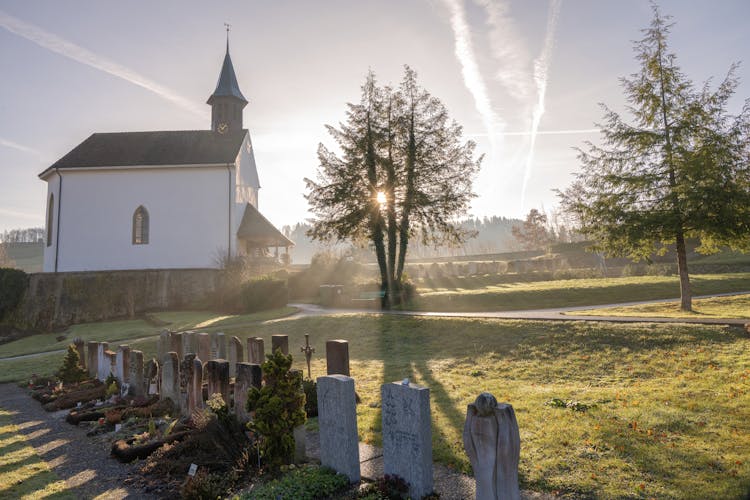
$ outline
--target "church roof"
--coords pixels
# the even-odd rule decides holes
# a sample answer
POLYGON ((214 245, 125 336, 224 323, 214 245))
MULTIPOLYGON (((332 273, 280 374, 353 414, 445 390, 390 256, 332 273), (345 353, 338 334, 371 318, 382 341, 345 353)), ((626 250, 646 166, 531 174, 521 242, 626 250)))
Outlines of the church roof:
POLYGON ((124 132, 116 133, 94 133, 39 175, 43 177, 49 172, 56 169, 80 168, 176 165, 226 164, 235 162, 247 130, 228 131, 225 135, 209 130, 185 131, 124 132))
POLYGON ((215 91, 208 99, 207 104, 211 105, 215 97, 234 97, 246 103, 247 101, 240 90, 235 73, 229 52, 229 47, 227 42, 227 48, 220 74, 215 91))
POLYGON ((248 241, 254 247, 285 247, 294 246, 294 243, 285 236, 277 229, 252 205, 247 203, 237 234, 238 238, 248 241))

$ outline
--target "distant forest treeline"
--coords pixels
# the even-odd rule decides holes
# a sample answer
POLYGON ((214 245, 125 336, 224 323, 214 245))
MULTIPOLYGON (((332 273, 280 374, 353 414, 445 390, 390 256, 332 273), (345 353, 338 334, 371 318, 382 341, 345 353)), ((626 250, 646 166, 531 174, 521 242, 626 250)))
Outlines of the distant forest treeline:
MULTIPOLYGON (((487 254, 519 251, 523 249, 521 244, 512 233, 514 227, 521 227, 525 221, 519 219, 494 216, 481 218, 470 218, 459 223, 462 228, 476 233, 475 237, 471 238, 464 244, 458 247, 435 247, 422 245, 417 239, 410 241, 408 258, 412 259, 487 254)), ((312 241, 305 233, 312 227, 306 223, 299 223, 292 226, 284 226, 281 231, 296 244, 292 251, 292 263, 297 264, 309 263, 314 254, 326 250, 342 251, 352 248, 349 244, 324 245, 319 242, 312 241)), ((547 227, 550 242, 569 242, 573 239, 577 240, 573 231, 559 223, 560 218, 553 214, 547 227)), ((361 256, 366 260, 374 257, 364 252, 361 256)))
POLYGON ((44 242, 44 228, 40 227, 33 227, 29 228, 6 230, 0 233, 0 243, 33 243, 44 242))

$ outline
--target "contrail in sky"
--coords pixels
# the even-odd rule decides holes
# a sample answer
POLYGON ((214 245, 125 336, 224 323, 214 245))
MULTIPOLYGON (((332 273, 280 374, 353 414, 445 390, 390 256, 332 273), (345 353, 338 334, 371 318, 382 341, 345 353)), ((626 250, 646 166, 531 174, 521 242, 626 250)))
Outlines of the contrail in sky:
POLYGON ((537 101, 532 113, 532 121, 530 131, 529 152, 526 160, 521 197, 521 206, 524 207, 526 193, 531 174, 536 138, 540 122, 545 110, 545 98, 548 79, 548 73, 552 48, 553 48, 557 23, 560 11, 561 0, 551 0, 547 23, 546 33, 543 48, 539 57, 534 62, 534 79, 537 89, 537 101))
POLYGON ((464 8, 460 0, 444 0, 445 5, 449 8, 451 15, 450 21, 454 36, 455 48, 455 54, 462 67, 462 76, 466 87, 472 95, 477 110, 481 116, 491 144, 492 156, 495 157, 496 139, 496 129, 499 122, 497 115, 493 111, 490 99, 476 59, 464 8))
MULTIPOLYGON (((516 131, 500 132, 496 135, 505 136, 530 136, 533 132, 536 136, 543 135, 562 135, 585 134, 600 132, 600 129, 596 128, 590 128, 588 129, 575 129, 553 130, 538 130, 534 132, 530 131, 516 131)), ((470 133, 465 135, 469 137, 486 137, 487 133, 470 133)))
POLYGON ((0 11, 0 26, 13 33, 51 51, 67 57, 80 63, 110 74, 150 91, 183 109, 201 117, 206 117, 206 110, 172 90, 149 79, 133 70, 92 52, 76 44, 34 25, 25 22, 0 11))
POLYGON ((44 159, 44 155, 39 151, 30 147, 0 137, 0 146, 4 146, 10 148, 26 153, 36 156, 41 159, 44 159))

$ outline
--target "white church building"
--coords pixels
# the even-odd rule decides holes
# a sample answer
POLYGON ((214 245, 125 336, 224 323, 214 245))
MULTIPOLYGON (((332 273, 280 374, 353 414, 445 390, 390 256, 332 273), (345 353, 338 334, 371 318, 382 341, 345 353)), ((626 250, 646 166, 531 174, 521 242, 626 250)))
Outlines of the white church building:
POLYGON ((262 255, 272 248, 288 248, 294 245, 257 210, 260 185, 249 131, 243 128, 243 110, 248 102, 239 89, 228 46, 216 89, 206 102, 212 107, 211 130, 94 133, 38 176, 47 183, 46 239, 43 270, 49 272, 154 269, 217 268, 226 257, 238 255, 262 255))

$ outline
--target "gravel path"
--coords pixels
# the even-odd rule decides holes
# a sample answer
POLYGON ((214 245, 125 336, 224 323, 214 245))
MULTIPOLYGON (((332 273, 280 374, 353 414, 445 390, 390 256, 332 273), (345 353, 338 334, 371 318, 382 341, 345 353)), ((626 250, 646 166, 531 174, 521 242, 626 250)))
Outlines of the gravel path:
POLYGON ((66 484, 70 492, 80 499, 91 499, 97 497, 109 499, 146 499, 159 498, 128 485, 129 476, 135 471, 132 466, 120 463, 109 456, 109 444, 87 436, 85 429, 70 425, 65 420, 68 410, 51 413, 44 410, 40 403, 30 397, 29 393, 13 384, 0 384, 0 406, 5 409, 14 413, 12 419, 26 439, 36 452, 66 484))

